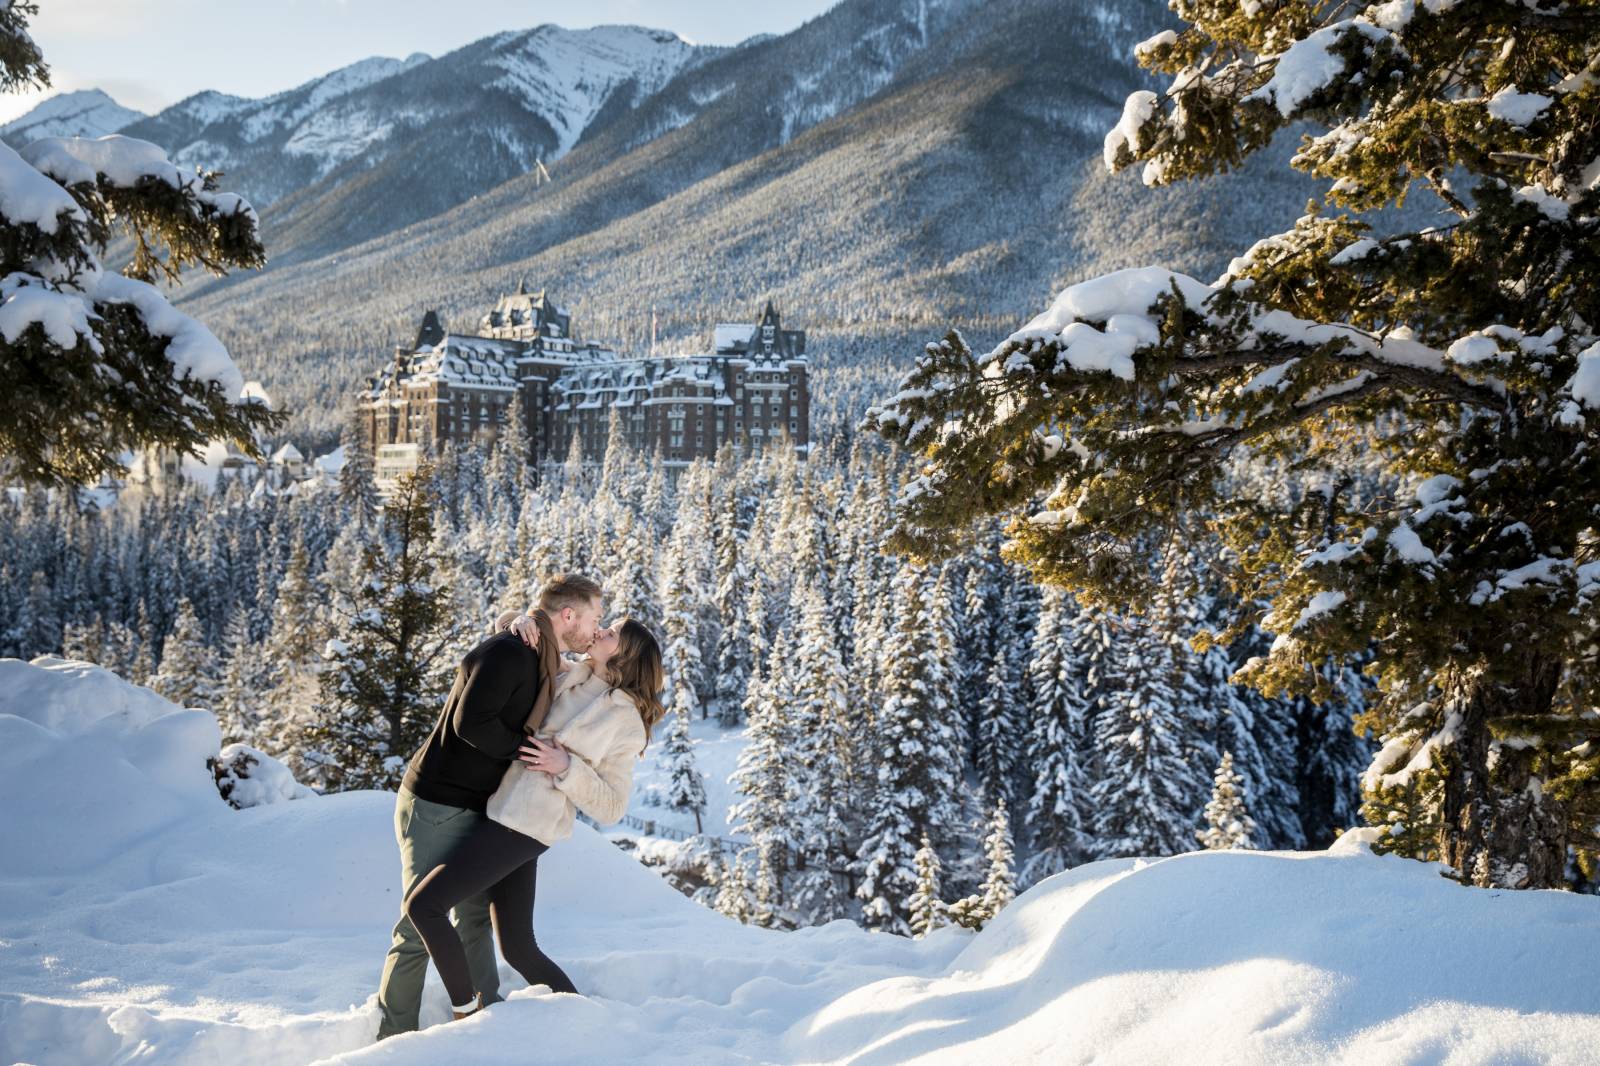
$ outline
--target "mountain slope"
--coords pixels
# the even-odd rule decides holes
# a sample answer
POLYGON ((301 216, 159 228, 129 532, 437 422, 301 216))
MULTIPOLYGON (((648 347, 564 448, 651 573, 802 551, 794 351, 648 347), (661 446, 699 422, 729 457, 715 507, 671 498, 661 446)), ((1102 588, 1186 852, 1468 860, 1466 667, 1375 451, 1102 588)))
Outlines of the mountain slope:
POLYGON ((15 148, 44 137, 81 137, 98 138, 117 132, 146 117, 139 111, 124 107, 103 91, 93 89, 58 94, 43 101, 24 115, 0 127, 0 137, 15 148))
MULTIPOLYGON (((593 192, 564 219, 565 232, 584 230, 637 209, 780 144, 882 88, 902 67, 923 57, 931 35, 976 6, 975 0, 852 0, 781 37, 754 38, 733 49, 699 49, 672 79, 599 110, 565 158, 547 153, 543 158, 561 184, 583 182, 637 149, 690 125, 693 134, 671 140, 669 152, 651 156, 648 172, 633 172, 636 181, 586 186, 593 192)), ((408 155, 389 158, 369 175, 339 173, 264 212, 263 231, 275 257, 267 269, 278 269, 431 216, 469 198, 438 180, 421 160, 450 150, 454 132, 420 130, 408 155)), ((532 160, 502 164, 499 146, 491 146, 480 166, 503 181, 524 174, 532 160)), ((454 76, 433 91, 447 95, 469 77, 454 76)), ((466 123, 486 122, 484 114, 473 109, 463 116, 466 123)), ((485 192, 490 186, 480 183, 470 194, 485 192)))

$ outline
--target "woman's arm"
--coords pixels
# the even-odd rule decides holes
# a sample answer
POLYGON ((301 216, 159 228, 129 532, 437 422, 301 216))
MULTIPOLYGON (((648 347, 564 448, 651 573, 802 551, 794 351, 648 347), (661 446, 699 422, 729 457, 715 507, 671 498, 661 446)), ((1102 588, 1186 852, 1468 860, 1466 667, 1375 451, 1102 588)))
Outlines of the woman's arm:
POLYGON ((643 747, 642 725, 637 731, 630 731, 616 742, 598 764, 592 764, 579 755, 569 752, 571 762, 565 772, 552 778, 553 783, 584 813, 601 825, 616 824, 625 813, 631 793, 633 769, 643 747))
POLYGON ((537 623, 530 614, 522 612, 506 611, 497 618, 493 626, 493 634, 510 631, 518 635, 528 647, 538 650, 539 641, 539 631, 537 623))

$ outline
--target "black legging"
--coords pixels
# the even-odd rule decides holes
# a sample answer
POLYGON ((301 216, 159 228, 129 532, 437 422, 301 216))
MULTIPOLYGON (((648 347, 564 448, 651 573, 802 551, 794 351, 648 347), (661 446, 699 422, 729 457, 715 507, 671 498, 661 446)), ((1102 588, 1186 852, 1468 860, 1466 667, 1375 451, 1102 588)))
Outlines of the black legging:
POLYGON ((547 984, 556 992, 576 992, 568 976, 537 946, 533 926, 537 859, 548 847, 535 839, 486 818, 442 863, 421 879, 404 901, 404 911, 425 943, 454 1006, 468 1003, 474 999, 474 989, 463 945, 448 915, 452 907, 477 893, 487 891, 493 923, 504 959, 532 985, 547 984))

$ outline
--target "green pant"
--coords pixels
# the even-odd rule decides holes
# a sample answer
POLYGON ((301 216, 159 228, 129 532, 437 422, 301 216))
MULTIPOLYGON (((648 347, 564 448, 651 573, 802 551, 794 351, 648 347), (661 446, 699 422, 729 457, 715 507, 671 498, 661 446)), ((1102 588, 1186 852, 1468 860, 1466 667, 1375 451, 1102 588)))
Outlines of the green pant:
MULTIPOLYGON (((472 810, 426 801, 401 788, 395 807, 395 830, 400 853, 403 890, 402 901, 485 817, 472 810)), ((429 959, 427 949, 410 921, 403 914, 393 929, 392 942, 384 965, 378 997, 382 1013, 377 1039, 417 1029, 419 1008, 429 959)), ((486 1003, 498 1002, 498 968, 491 932, 491 920, 487 896, 481 893, 454 906, 454 923, 463 941, 474 986, 486 1003)))

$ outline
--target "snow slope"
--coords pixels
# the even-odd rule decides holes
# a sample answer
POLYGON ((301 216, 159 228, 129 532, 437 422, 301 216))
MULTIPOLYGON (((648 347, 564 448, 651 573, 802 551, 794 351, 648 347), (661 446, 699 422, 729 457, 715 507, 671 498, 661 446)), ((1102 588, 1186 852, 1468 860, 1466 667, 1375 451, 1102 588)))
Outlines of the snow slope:
POLYGON ((141 112, 124 107, 103 91, 95 89, 57 94, 43 101, 20 117, 0 127, 0 137, 13 146, 19 148, 36 139, 44 137, 77 137, 100 138, 116 132, 145 117, 141 112))
POLYGON ((1600 1031, 1592 963, 1600 954, 1600 900, 1557 893, 1493 893, 1456 887, 1426 865, 1375 856, 1354 841, 1325 854, 1212 853, 1092 864, 1048 880, 1022 896, 979 936, 944 930, 921 942, 864 932, 844 922, 787 935, 739 926, 693 904, 583 826, 540 864, 540 938, 589 996, 534 993, 506 972, 509 1001, 461 1024, 437 1025, 447 1009, 436 983, 428 987, 423 1032, 374 1045, 372 991, 396 908, 390 795, 363 791, 233 811, 216 796, 203 761, 220 739, 215 722, 82 663, 0 660, 0 924, 0 1060, 36 1063, 479 1063, 903 1063, 1596 1063, 1600 1031))

